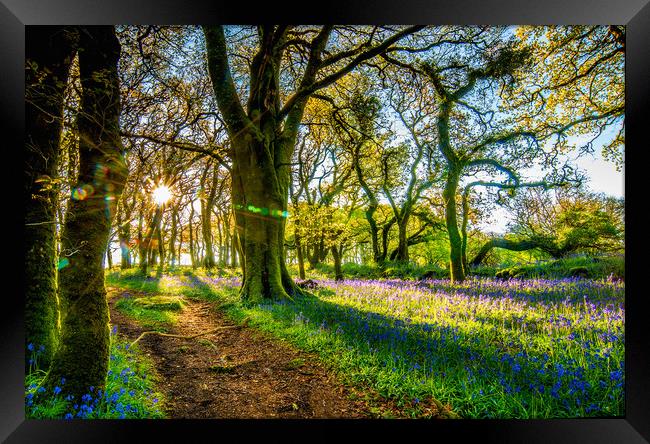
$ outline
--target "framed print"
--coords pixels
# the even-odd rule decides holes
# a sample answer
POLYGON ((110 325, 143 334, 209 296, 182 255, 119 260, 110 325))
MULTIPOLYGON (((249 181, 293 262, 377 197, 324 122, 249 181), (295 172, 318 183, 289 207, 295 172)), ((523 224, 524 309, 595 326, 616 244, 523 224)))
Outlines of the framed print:
POLYGON ((647 119, 650 7, 645 0, 548 2, 361 2, 300 8, 203 2, 88 3, 60 0, 49 2, 2 0, 3 98, 9 196, 17 201, 6 212, 16 226, 7 229, 9 267, 3 328, 2 439, 8 442, 122 441, 138 431, 163 441, 172 431, 197 442, 231 435, 280 440, 331 440, 355 434, 391 439, 415 434, 436 439, 478 438, 490 442, 648 442, 650 438, 646 309, 641 287, 643 276, 643 125, 647 119))

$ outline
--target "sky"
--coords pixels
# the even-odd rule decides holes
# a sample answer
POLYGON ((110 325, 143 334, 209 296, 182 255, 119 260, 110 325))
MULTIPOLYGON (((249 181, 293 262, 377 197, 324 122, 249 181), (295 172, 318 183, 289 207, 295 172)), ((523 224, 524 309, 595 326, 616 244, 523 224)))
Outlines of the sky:
MULTIPOLYGON (((581 170, 585 172, 588 177, 587 185, 591 191, 605 194, 616 197, 624 197, 624 171, 617 171, 613 162, 604 160, 600 153, 600 147, 596 147, 593 155, 585 155, 575 160, 575 165, 581 170)), ((482 230, 488 232, 503 234, 507 232, 507 225, 511 220, 509 213, 500 207, 497 206, 491 217, 477 226, 482 230)))

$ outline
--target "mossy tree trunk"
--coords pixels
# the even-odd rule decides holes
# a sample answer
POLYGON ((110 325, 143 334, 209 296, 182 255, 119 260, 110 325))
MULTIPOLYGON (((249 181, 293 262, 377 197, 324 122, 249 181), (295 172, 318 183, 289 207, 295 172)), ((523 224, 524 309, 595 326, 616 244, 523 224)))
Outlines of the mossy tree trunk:
POLYGON ((112 254, 110 246, 110 240, 109 238, 108 245, 106 251, 106 255, 107 265, 109 269, 112 269, 113 265, 112 260, 112 254))
POLYGON ((397 219, 398 227, 398 246, 396 252, 395 260, 402 262, 408 262, 409 260, 407 228, 409 218, 406 214, 403 218, 397 219))
POLYGON ((232 249, 231 263, 231 267, 233 267, 234 268, 238 266, 238 257, 241 257, 241 252, 240 254, 241 249, 239 239, 237 234, 236 231, 232 233, 231 238, 232 244, 231 251, 232 249))
POLYGON ((189 250, 192 269, 196 269, 197 265, 196 264, 195 249, 194 244, 193 227, 194 209, 193 202, 190 205, 190 214, 188 223, 189 237, 189 250))
POLYGON ((117 200, 121 195, 126 179, 127 171, 119 135, 120 95, 117 67, 120 51, 120 45, 113 26, 90 26, 80 28, 79 62, 82 91, 78 125, 80 134, 79 153, 80 171, 76 187, 88 190, 83 199, 71 199, 62 233, 62 251, 66 252, 70 262, 60 273, 60 297, 63 310, 61 339, 45 383, 49 387, 59 385, 62 377, 67 379, 62 391, 73 395, 78 399, 93 386, 99 389, 105 386, 109 357, 109 315, 102 264, 117 200))
POLYGON ((476 266, 480 265, 488 254, 493 248, 500 248, 512 251, 525 251, 541 247, 539 243, 533 240, 523 240, 515 241, 503 238, 494 238, 485 243, 471 262, 471 265, 476 266))
POLYGON ((166 252, 162 232, 163 234, 163 223, 161 219, 156 230, 157 242, 159 261, 158 268, 161 269, 165 266, 165 260, 166 252))
POLYGON ((177 265, 177 256, 176 243, 178 232, 177 227, 178 211, 176 206, 172 207, 171 224, 172 222, 171 228, 169 244, 170 260, 170 265, 173 267, 177 265))
POLYGON ((120 267, 122 269, 127 269, 131 268, 130 242, 131 232, 131 225, 128 221, 124 222, 120 211, 118 211, 117 216, 117 226, 118 236, 120 248, 120 256, 121 260, 120 267))
MULTIPOLYGON (((302 240, 300 234, 296 233, 295 236, 295 240, 297 256, 298 263, 299 269, 299 275, 300 279, 305 279, 304 255, 304 253, 302 244, 302 240)), ((298 226, 296 226, 296 231, 298 230, 298 226)))
MULTIPOLYGON (((243 280, 240 297, 245 300, 259 300, 265 298, 286 298, 300 291, 290 277, 285 264, 284 249, 284 237, 289 185, 291 178, 290 166, 299 128, 307 102, 314 92, 334 83, 361 63, 381 53, 398 40, 422 28, 421 26, 407 28, 392 35, 379 44, 348 53, 342 52, 339 59, 354 56, 340 68, 321 77, 318 73, 327 66, 323 57, 333 26, 323 26, 306 45, 307 62, 294 92, 289 94, 283 104, 280 86, 280 66, 290 39, 291 26, 279 25, 263 25, 258 27, 258 45, 250 63, 249 97, 245 109, 241 101, 230 70, 225 34, 222 26, 204 26, 208 69, 217 103, 227 128, 232 146, 232 200, 236 213, 236 224, 241 245, 243 280)), ((331 61, 336 55, 328 55, 331 61)))
POLYGON ((331 249, 334 261, 335 281, 342 281, 344 278, 342 271, 342 260, 343 246, 332 245, 331 249))
MULTIPOLYGON (((55 221, 57 212, 57 178, 64 97, 70 67, 76 51, 74 47, 77 35, 73 28, 57 26, 26 26, 25 69, 26 92, 25 99, 25 170, 24 191, 25 219, 25 299, 25 341, 39 349, 42 345, 45 350, 39 359, 40 367, 46 369, 49 365, 57 343, 57 266, 55 221)), ((28 371, 30 356, 27 352, 25 366, 28 371)))
POLYGON ((215 201, 218 178, 218 168, 214 165, 211 188, 209 194, 205 199, 201 199, 201 225, 204 250, 203 266, 207 269, 215 268, 216 264, 214 253, 212 227, 212 210, 215 201))
POLYGON ((443 191, 443 198, 445 206, 445 220, 449 238, 450 250, 450 274, 452 282, 462 282, 465 278, 465 270, 463 265, 462 242, 461 235, 458 228, 457 213, 456 191, 458 188, 461 171, 461 167, 453 163, 449 163, 449 168, 446 185, 443 191))
POLYGON ((463 266, 465 271, 469 273, 469 267, 467 257, 467 251, 468 235, 467 230, 469 215, 469 194, 471 187, 466 187, 463 192, 462 199, 462 212, 461 235, 462 236, 461 243, 461 253, 463 266))
POLYGON ((149 265, 153 266, 155 262, 154 256, 155 250, 153 247, 153 238, 160 223, 163 212, 163 206, 159 204, 154 211, 152 221, 146 234, 140 241, 140 264, 139 264, 141 273, 145 275, 147 274, 149 265))
POLYGON ((275 170, 273 162, 266 162, 260 159, 260 154, 270 150, 253 143, 236 150, 233 162, 233 203, 235 207, 238 232, 242 247, 243 281, 241 291, 242 299, 252 301, 262 298, 289 298, 288 289, 293 293, 293 284, 284 265, 284 235, 287 200, 282 193, 288 190, 288 176, 287 167, 275 170), (263 174, 256 173, 261 166, 263 174))

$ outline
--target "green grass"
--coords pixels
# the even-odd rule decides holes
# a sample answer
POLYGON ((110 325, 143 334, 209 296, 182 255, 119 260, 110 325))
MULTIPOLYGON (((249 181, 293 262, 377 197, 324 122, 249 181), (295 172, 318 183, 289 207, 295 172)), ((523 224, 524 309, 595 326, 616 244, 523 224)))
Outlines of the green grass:
MULTIPOLYGON (((412 263, 390 262, 388 261, 380 266, 376 266, 368 264, 346 263, 342 264, 342 272, 345 278, 379 279, 386 278, 395 278, 411 280, 427 278, 441 278, 448 277, 448 271, 434 266, 420 266, 412 263)), ((326 263, 322 263, 317 265, 315 269, 306 269, 306 276, 313 279, 334 278, 334 268, 332 264, 326 263)), ((296 276, 298 272, 297 266, 289 266, 296 276)))
MULTIPOLYGON (((323 279, 315 297, 296 298, 293 302, 273 302, 245 307, 238 299, 235 280, 202 273, 178 272, 164 277, 166 287, 217 303, 234 320, 240 322, 247 318, 249 325, 315 354, 347 383, 395 402, 403 416, 424 417, 446 405, 465 418, 540 418, 621 416, 624 412, 623 376, 624 354, 623 317, 624 283, 608 280, 470 280, 458 286, 443 280, 420 283, 411 280, 334 282, 323 279)), ((576 261, 565 265, 578 266, 576 261)))
MULTIPOLYGON (((103 392, 93 388, 80 400, 65 398, 54 388, 54 392, 49 393, 41 385, 46 375, 44 371, 34 368, 26 377, 25 383, 26 417, 32 419, 144 419, 156 419, 165 417, 163 410, 164 398, 155 388, 156 378, 151 361, 138 350, 137 346, 130 347, 127 341, 112 333, 111 338, 109 365, 106 387, 103 392)), ((63 379, 61 387, 66 383, 63 379)))
POLYGON ((116 302, 115 307, 128 316, 138 321, 139 324, 146 328, 165 332, 167 327, 176 323, 178 316, 177 312, 183 309, 183 303, 178 297, 160 296, 151 296, 149 297, 137 297, 121 298, 116 302))
POLYGON ((579 276, 591 279, 606 279, 610 277, 617 279, 625 279, 625 263, 622 255, 595 257, 579 256, 554 260, 541 261, 530 264, 514 265, 506 267, 477 267, 472 273, 479 276, 494 277, 500 272, 505 273, 506 277, 516 277, 528 279, 544 278, 551 279, 561 279, 579 276))
MULTIPOLYGON (((623 280, 625 276, 624 255, 598 256, 589 256, 579 255, 572 257, 554 260, 540 260, 533 263, 518 263, 510 261, 499 266, 479 266, 470 270, 470 275, 489 277, 495 277, 498 272, 506 272, 506 277, 535 278, 559 279, 573 277, 578 275, 591 279, 603 279, 611 277, 623 280)), ((411 263, 387 262, 380 266, 365 264, 346 263, 342 265, 342 271, 345 279, 390 279, 394 278, 408 280, 433 279, 443 279, 449 277, 448 270, 430 265, 422 266, 411 263)), ((306 268, 306 278, 316 279, 334 278, 334 272, 333 265, 328 263, 317 264, 316 269, 306 268)), ((298 267, 292 264, 289 268, 294 275, 298 275, 298 267)))

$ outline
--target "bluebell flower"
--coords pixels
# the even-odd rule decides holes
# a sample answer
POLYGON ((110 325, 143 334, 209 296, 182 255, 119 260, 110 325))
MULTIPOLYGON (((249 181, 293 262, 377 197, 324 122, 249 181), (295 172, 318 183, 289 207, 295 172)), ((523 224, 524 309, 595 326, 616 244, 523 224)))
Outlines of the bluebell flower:
POLYGON ((61 388, 57 386, 55 386, 54 389, 54 394, 57 395, 61 392, 61 388))
POLYGON ((64 419, 69 420, 69 419, 73 419, 73 415, 71 413, 67 413, 64 418, 64 419))
POLYGON ((623 375, 622 371, 618 370, 610 373, 610 380, 612 381, 616 381, 621 379, 623 375))
POLYGON ((34 346, 31 342, 30 344, 28 344, 27 348, 29 351, 33 351, 34 350, 34 346))

